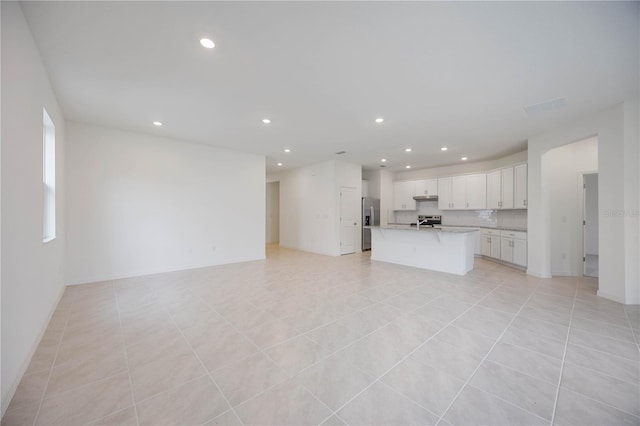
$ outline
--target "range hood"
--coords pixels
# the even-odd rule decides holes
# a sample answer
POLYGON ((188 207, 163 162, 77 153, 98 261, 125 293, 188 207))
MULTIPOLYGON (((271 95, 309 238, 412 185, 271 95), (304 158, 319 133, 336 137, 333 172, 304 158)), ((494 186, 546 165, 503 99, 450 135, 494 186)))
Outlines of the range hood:
POLYGON ((438 195, 417 195, 412 198, 417 201, 438 201, 438 195))

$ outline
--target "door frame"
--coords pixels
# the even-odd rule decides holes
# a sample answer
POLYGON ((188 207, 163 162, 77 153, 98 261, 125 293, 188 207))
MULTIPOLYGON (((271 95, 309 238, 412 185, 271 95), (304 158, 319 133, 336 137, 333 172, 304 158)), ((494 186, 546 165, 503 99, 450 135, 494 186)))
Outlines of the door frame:
MULTIPOLYGON (((582 277, 591 277, 586 275, 585 276, 586 258, 585 235, 585 207, 586 197, 585 195, 586 191, 585 176, 594 174, 598 175, 598 170, 593 170, 589 171, 584 171, 578 172, 578 185, 577 189, 578 195, 578 224, 578 252, 583 255, 578 259, 580 264, 577 270, 580 271, 579 276, 582 277)), ((599 204, 598 209, 599 211, 599 204)))
POLYGON ((339 255, 344 255, 351 254, 355 253, 359 251, 358 242, 359 241, 357 229, 360 219, 361 211, 359 214, 359 210, 361 210, 361 202, 357 202, 362 199, 361 198, 358 193, 358 188, 354 186, 340 186, 339 209, 339 255), (355 225, 354 223, 353 242, 353 250, 347 253, 343 253, 342 248, 342 210, 343 190, 353 190, 354 200, 354 207, 355 211, 353 212, 355 225))

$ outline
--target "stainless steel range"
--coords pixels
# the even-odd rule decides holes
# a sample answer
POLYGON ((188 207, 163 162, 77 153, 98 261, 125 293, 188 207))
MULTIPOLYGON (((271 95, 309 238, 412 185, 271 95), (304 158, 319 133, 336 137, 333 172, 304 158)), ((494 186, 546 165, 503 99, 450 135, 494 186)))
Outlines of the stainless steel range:
POLYGON ((433 227, 436 225, 441 225, 442 221, 441 219, 442 219, 440 215, 419 215, 418 218, 417 223, 412 223, 411 226, 415 226, 419 229, 421 227, 430 226, 428 227, 433 227))

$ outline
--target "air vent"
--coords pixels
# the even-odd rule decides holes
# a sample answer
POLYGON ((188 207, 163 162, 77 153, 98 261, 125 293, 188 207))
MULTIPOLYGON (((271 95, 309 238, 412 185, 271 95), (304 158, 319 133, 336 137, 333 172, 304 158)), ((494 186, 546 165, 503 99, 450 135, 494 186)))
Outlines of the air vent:
POLYGON ((342 155, 346 153, 346 151, 339 151, 334 154, 338 155, 342 155))
POLYGON ((384 165, 379 165, 380 168, 385 168, 388 166, 384 165))
POLYGON ((566 107, 567 103, 566 98, 558 98, 555 99, 532 105, 524 107, 525 112, 530 115, 537 114, 566 107))

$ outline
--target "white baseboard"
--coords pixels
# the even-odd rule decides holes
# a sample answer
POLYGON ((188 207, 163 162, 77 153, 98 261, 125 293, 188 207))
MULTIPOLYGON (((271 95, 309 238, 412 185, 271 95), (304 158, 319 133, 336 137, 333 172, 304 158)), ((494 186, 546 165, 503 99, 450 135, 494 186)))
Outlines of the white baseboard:
POLYGON ((166 269, 167 270, 148 270, 134 271, 127 273, 120 273, 100 275, 82 277, 69 280, 66 285, 71 286, 89 284, 108 281, 152 275, 174 272, 185 271, 232 264, 266 259, 264 253, 262 256, 247 258, 234 259, 233 261, 220 263, 213 263, 191 266, 166 269))
POLYGON ((544 274, 537 271, 531 270, 532 269, 527 269, 526 272, 527 275, 529 275, 539 278, 547 279, 552 277, 551 276, 550 274, 544 274))
POLYGON ((50 311, 44 324, 37 338, 34 342, 29 352, 29 355, 21 367, 20 372, 16 379, 10 388, 7 394, 2 401, 1 412, 0 418, 4 415, 23 377, 27 370, 33 356, 39 345, 41 340, 44 335, 52 317, 56 310, 67 286, 62 286, 58 296, 50 311))
MULTIPOLYGON (((597 291, 597 296, 605 298, 622 304, 626 304, 626 303, 625 299, 611 294, 605 293, 600 290, 597 291)), ((629 303, 632 304, 638 304, 637 302, 635 303, 629 303)))

